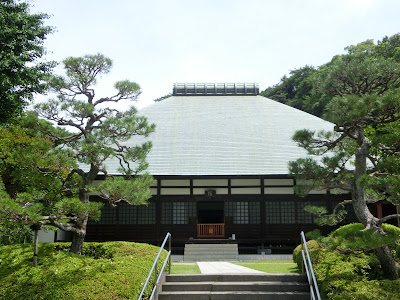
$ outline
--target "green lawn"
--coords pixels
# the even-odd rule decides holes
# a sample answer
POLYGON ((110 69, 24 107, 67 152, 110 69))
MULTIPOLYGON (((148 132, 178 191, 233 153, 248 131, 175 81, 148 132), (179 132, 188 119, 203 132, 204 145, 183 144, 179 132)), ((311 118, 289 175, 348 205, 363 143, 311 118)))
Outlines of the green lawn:
POLYGON ((252 261, 236 262, 235 264, 245 267, 264 272, 269 273, 299 273, 302 271, 298 269, 297 264, 290 260, 254 260, 252 261))
POLYGON ((189 263, 185 262, 187 263, 181 262, 183 263, 174 262, 173 264, 172 262, 171 274, 199 274, 201 273, 199 268, 196 262, 189 263))
MULTIPOLYGON (((232 262, 235 264, 253 269, 264 272, 269 273, 301 273, 297 266, 297 264, 290 260, 252 260, 254 261, 232 262)), ((201 274, 200 270, 196 262, 172 262, 171 274, 201 274)))

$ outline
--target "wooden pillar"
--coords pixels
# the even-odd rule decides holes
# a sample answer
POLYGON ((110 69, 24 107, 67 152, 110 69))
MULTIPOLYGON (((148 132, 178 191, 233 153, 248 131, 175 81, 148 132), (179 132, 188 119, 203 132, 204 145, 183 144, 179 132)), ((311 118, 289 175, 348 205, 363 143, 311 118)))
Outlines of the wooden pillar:
POLYGON ((383 217, 382 204, 382 202, 378 202, 377 205, 377 216, 379 219, 383 217))

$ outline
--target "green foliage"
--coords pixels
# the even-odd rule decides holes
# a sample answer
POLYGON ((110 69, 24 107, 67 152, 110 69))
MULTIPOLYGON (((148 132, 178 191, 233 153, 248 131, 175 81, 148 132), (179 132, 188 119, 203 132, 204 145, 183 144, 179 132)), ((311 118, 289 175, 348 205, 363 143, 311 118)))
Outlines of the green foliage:
MULTIPOLYGON (((346 213, 345 204, 352 203, 357 218, 367 228, 372 228, 371 235, 365 236, 364 240, 359 237, 360 245, 353 245, 356 249, 361 247, 363 243, 371 242, 377 245, 386 245, 378 231, 382 232, 381 223, 397 216, 395 215, 388 216, 379 221, 369 210, 367 203, 383 200, 387 200, 393 203, 400 203, 400 132, 399 128, 400 116, 400 66, 397 57, 400 34, 375 45, 371 40, 346 48, 348 54, 335 56, 330 62, 322 66, 312 75, 313 92, 332 97, 326 107, 324 118, 334 123, 333 133, 320 132, 318 133, 307 130, 297 131, 293 138, 299 146, 307 150, 309 154, 320 156, 316 158, 299 159, 289 164, 290 174, 296 179, 297 185, 294 192, 302 196, 314 189, 346 192, 351 195, 351 199, 343 202, 336 206, 331 214, 316 207, 309 207, 308 211, 319 216, 316 223, 334 225, 343 219, 346 213)), ((399 276, 394 259, 386 246, 378 254, 387 275, 396 280, 399 276)), ((368 244, 363 245, 368 249, 368 244)))
POLYGON ((24 243, 30 243, 32 240, 32 232, 28 226, 20 223, 11 222, 6 220, 0 220, 0 246, 24 243))
POLYGON ((153 100, 155 102, 159 102, 164 100, 172 96, 171 92, 170 94, 165 95, 153 100))
POLYGON ((380 41, 379 40, 375 49, 375 54, 381 57, 400 63, 400 34, 396 34, 390 37, 386 36, 380 41))
MULTIPOLYGON (((293 138, 299 146, 307 150, 309 154, 320 156, 318 160, 312 158, 302 159, 290 163, 289 168, 291 173, 299 183, 295 190, 299 195, 304 195, 312 189, 342 190, 357 195, 360 199, 352 199, 354 204, 385 199, 395 203, 400 202, 400 182, 399 178, 400 166, 400 161, 399 157, 400 147, 399 141, 400 131, 398 126, 400 114, 400 65, 394 61, 377 53, 377 46, 371 41, 367 41, 347 48, 348 54, 334 57, 331 62, 321 67, 313 76, 314 88, 319 92, 333 97, 327 105, 325 118, 335 123, 334 132, 330 133, 305 130, 297 131, 293 138), (362 188, 362 193, 355 192, 362 188)), ((337 210, 330 215, 324 215, 318 220, 320 224, 334 224, 336 217, 338 221, 344 218, 344 210, 337 210)), ((357 216, 361 220, 372 219, 366 216, 357 216)))
POLYGON ((121 95, 121 96, 130 98, 133 100, 137 99, 136 98, 140 93, 140 87, 137 83, 128 81, 129 80, 126 80, 122 81, 116 82, 114 86, 118 91, 121 95))
POLYGON ((73 92, 84 92, 91 85, 96 85, 96 77, 100 75, 109 73, 111 69, 112 63, 111 59, 105 57, 99 53, 95 55, 86 55, 82 57, 69 57, 63 61, 66 70, 67 78, 59 77, 53 78, 59 82, 52 82, 53 88, 57 91, 64 89, 68 90, 69 89, 73 92))
POLYGON ((310 99, 316 97, 312 93, 313 88, 311 79, 316 70, 314 67, 306 65, 305 67, 293 70, 290 71, 290 77, 284 76, 282 77, 280 83, 272 87, 267 88, 267 89, 259 94, 263 96, 294 107, 308 112, 312 111, 316 113, 319 109, 315 106, 310 105, 310 99), (304 99, 308 99, 308 103, 305 102, 304 99))
MULTIPOLYGON (((365 230, 365 225, 358 223, 354 223, 342 226, 328 235, 327 237, 323 237, 317 240, 328 250, 336 250, 343 253, 346 253, 358 251, 362 251, 366 252, 384 246, 389 246, 394 252, 400 245, 400 228, 389 224, 382 224, 382 228, 385 232, 385 236, 373 230, 365 230)), ((399 252, 394 256, 400 256, 399 252)))
MULTIPOLYGON (((399 97, 400 93, 399 89, 395 89, 388 91, 383 95, 368 95, 364 96, 352 95, 347 95, 333 98, 331 102, 326 106, 329 112, 326 116, 329 120, 340 126, 347 126, 345 127, 355 126, 362 124, 364 128, 368 125, 376 126, 376 124, 381 124, 389 123, 392 121, 397 121, 396 115, 400 112, 400 108, 397 107, 400 103, 399 97)), ((399 70, 399 75, 398 79, 400 80, 400 67, 399 70)))
POLYGON ((15 221, 30 225, 43 221, 41 216, 53 213, 54 203, 69 196, 63 192, 68 186, 73 187, 75 178, 71 178, 70 182, 66 185, 65 180, 69 173, 69 169, 76 166, 70 151, 66 149, 56 148, 50 137, 53 133, 66 134, 62 130, 53 128, 49 123, 39 120, 35 114, 28 113, 7 126, 0 128, 0 209, 0 220, 7 222, 15 221))
POLYGON ((76 198, 65 198, 55 203, 54 207, 57 215, 68 217, 69 216, 79 217, 86 216, 97 221, 100 219, 101 213, 100 209, 104 204, 97 202, 83 202, 76 198))
POLYGON ((54 64, 40 61, 45 53, 43 45, 45 38, 53 29, 44 25, 44 21, 49 17, 44 14, 31 14, 27 3, 14 0, 0 0, 0 7, 0 72, 1 76, 0 81, 0 123, 8 122, 11 118, 19 115, 33 97, 33 93, 39 93, 45 91, 46 87, 45 81, 54 64))
MULTIPOLYGON (((302 245, 299 245, 294 249, 293 254, 293 260, 297 265, 300 270, 302 269, 303 261, 302 252, 301 254, 302 249, 302 245)), ((321 246, 314 240, 310 240, 308 241, 307 242, 307 246, 310 253, 314 251, 322 249, 321 248, 321 246)))
POLYGON ((324 94, 335 96, 355 95, 362 96, 375 94, 380 95, 391 89, 399 87, 400 81, 400 68, 398 64, 383 58, 377 57, 371 57, 364 52, 357 52, 354 54, 351 53, 346 55, 335 56, 331 62, 322 67, 315 77, 314 87, 320 92, 324 94))
MULTIPOLYGON (((39 244, 39 264, 37 268, 32 267, 32 245, 25 244, 21 245, 3 246, 0 250, 0 299, 115 299, 137 299, 157 254, 160 248, 151 245, 125 242, 109 242, 105 243, 85 243, 82 256, 67 252, 68 245, 63 243, 39 244)), ((150 287, 146 291, 145 297, 150 296, 150 287)), ((166 251, 163 251, 161 259, 166 258, 166 251)))
POLYGON ((106 178, 102 183, 97 186, 92 188, 93 191, 98 193, 99 196, 108 201, 111 205, 115 206, 119 201, 124 201, 132 205, 140 205, 147 204, 147 199, 151 198, 151 193, 148 187, 154 183, 154 179, 150 174, 144 173, 146 174, 139 175, 135 177, 130 177, 126 179, 121 177, 114 177, 106 178))
MULTIPOLYGON (((335 250, 327 250, 318 245, 316 241, 311 240, 307 242, 315 274, 321 294, 324 299, 395 299, 400 299, 398 292, 400 285, 400 280, 383 280, 383 273, 378 259, 373 253, 369 252, 357 251, 350 253, 341 253, 335 250)), ((301 266, 301 244, 295 250, 293 256, 295 261, 301 266)), ((346 227, 344 231, 349 231, 346 227)))
POLYGON ((36 105, 35 109, 39 115, 65 128, 72 129, 68 135, 53 134, 52 139, 58 145, 62 145, 72 153, 74 158, 87 168, 70 168, 67 183, 73 176, 77 176, 81 179, 78 191, 70 189, 71 198, 59 201, 55 208, 58 216, 49 218, 50 224, 63 230, 72 231, 74 235, 79 235, 79 239, 73 239, 70 250, 77 254, 81 251, 83 240, 86 230, 85 225, 88 218, 98 219, 100 215, 100 203, 91 203, 90 191, 98 191, 100 195, 113 205, 117 202, 124 201, 133 205, 145 204, 151 196, 149 187, 153 181, 151 176, 144 172, 147 167, 146 156, 151 148, 151 142, 141 137, 141 144, 131 140, 136 136, 146 137, 155 130, 155 125, 148 123, 146 118, 138 115, 137 109, 133 106, 124 111, 114 108, 123 100, 136 100, 140 93, 140 87, 137 83, 127 80, 119 81, 114 84, 116 91, 115 95, 108 97, 96 98, 94 87, 99 76, 110 72, 113 61, 101 54, 70 57, 63 61, 65 72, 65 76, 52 76, 49 81, 52 91, 57 94, 57 98, 36 105), (120 166, 119 172, 131 180, 125 180, 121 178, 108 179, 97 188, 92 187, 94 180, 101 173, 108 177, 108 172, 105 161, 110 159, 117 160, 120 166), (71 216, 69 223, 61 222, 71 216), (77 195, 79 200, 71 196, 77 195))
POLYGON ((398 86, 398 63, 400 63, 400 34, 396 34, 390 37, 385 37, 380 41, 375 44, 371 39, 345 48, 347 55, 337 55, 329 62, 317 68, 308 66, 290 71, 290 76, 283 76, 279 83, 261 92, 261 95, 299 109, 310 113, 316 116, 326 118, 325 113, 330 110, 326 107, 331 101, 334 96, 340 96, 353 94, 362 95, 367 95, 372 93, 381 94, 390 89, 398 86))

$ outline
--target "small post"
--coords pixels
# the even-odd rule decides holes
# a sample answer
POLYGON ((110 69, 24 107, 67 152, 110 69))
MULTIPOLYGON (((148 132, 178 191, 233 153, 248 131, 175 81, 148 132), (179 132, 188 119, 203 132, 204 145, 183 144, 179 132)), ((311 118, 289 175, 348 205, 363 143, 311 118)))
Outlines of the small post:
POLYGON ((158 261, 157 259, 155 263, 154 278, 154 285, 158 284, 157 283, 158 275, 158 261))
POLYGON ((34 254, 33 259, 34 267, 37 267, 38 259, 38 231, 43 228, 41 224, 34 224, 30 226, 30 228, 34 233, 34 237, 33 241, 34 245, 34 254))
POLYGON ((168 261, 169 269, 168 271, 170 275, 171 273, 171 260, 172 252, 171 248, 172 250, 171 244, 172 246, 172 240, 171 242, 172 237, 170 233, 169 236, 169 252, 171 253, 169 257, 169 263, 168 261))
POLYGON ((37 267, 38 250, 38 229, 35 229, 34 232, 34 258, 33 256, 34 267, 37 267))
MULTIPOLYGON (((302 233, 301 234, 301 252, 304 252, 305 246, 304 248, 304 243, 302 233)), ((305 272, 305 265, 304 265, 305 263, 303 259, 301 260, 302 262, 302 274, 306 273, 305 272)))

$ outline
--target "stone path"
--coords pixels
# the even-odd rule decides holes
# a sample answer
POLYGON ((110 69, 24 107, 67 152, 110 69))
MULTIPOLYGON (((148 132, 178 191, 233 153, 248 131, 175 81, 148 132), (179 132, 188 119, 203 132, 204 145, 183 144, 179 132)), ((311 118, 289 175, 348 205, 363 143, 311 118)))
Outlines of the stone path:
POLYGON ((263 272, 259 271, 248 268, 230 263, 228 262, 197 262, 197 263, 202 274, 266 274, 263 272))

